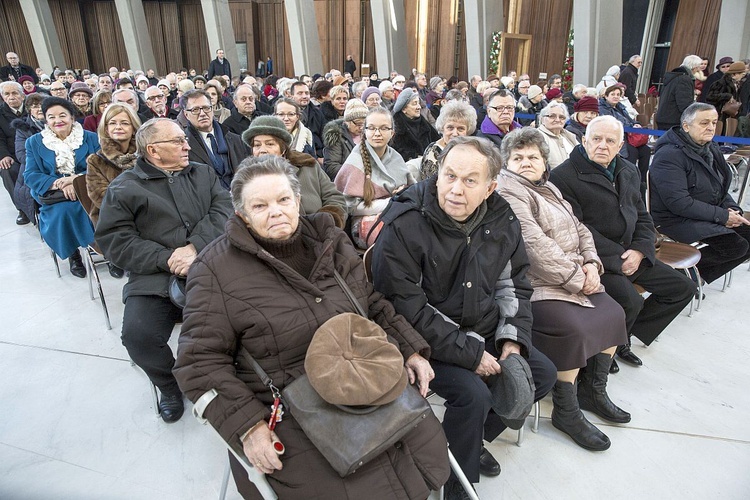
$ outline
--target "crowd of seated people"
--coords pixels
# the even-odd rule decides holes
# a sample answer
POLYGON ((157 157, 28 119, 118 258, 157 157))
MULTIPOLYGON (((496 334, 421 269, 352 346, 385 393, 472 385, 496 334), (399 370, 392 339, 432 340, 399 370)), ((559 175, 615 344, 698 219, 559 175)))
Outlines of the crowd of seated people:
MULTIPOLYGON (((585 411, 621 425, 632 417, 609 398, 610 374, 620 371, 616 358, 636 367, 644 363, 632 349, 632 336, 649 346, 697 294, 698 281, 713 282, 750 258, 750 221, 730 192, 733 175, 713 138, 729 98, 750 102, 748 63, 722 58, 712 76, 705 58, 690 55, 667 77, 655 120, 672 128, 650 146, 636 141, 640 55, 610 68, 594 89, 586 82, 564 88, 560 74, 534 83, 527 74, 472 76, 467 82, 419 73, 357 79, 339 71, 289 78, 271 74, 263 79, 247 74, 232 79, 222 52, 213 63, 210 78, 187 69, 160 77, 149 71, 59 72, 0 83, 0 176, 18 211, 16 224, 37 223, 45 243, 69 263, 72 276, 86 277, 79 249, 96 243, 108 261, 111 276, 128 279, 123 288, 122 344, 160 392, 158 407, 164 422, 176 422, 184 413, 184 395, 194 402, 213 387, 221 393, 205 415, 224 437, 270 478, 281 498, 296 498, 291 483, 319 480, 342 498, 392 496, 387 476, 409 477, 404 498, 422 498, 432 483, 423 475, 425 463, 439 472, 449 498, 467 498, 442 453, 420 449, 412 458, 422 464, 385 468, 387 457, 405 453, 400 448, 387 451, 356 479, 337 477, 294 421, 273 431, 265 425, 272 396, 257 378, 239 370, 232 352, 241 344, 280 374, 280 389, 299 376, 311 336, 329 318, 346 310, 333 272, 339 272, 369 310, 369 316, 396 340, 412 382, 446 399, 444 422, 412 434, 413 446, 427 435, 445 440, 471 483, 500 473, 500 465, 485 446, 511 425, 493 406, 493 391, 502 366, 515 356, 526 362, 535 385, 534 401, 552 394, 552 424, 585 450, 609 449, 610 438, 586 418, 585 411), (659 235, 700 247, 699 271, 690 277, 658 261, 659 235), (77 200, 72 180, 84 174, 91 207, 87 214, 77 200), (314 454, 304 463, 274 453, 272 443, 280 438, 291 451, 314 454), (169 289, 182 280, 188 291, 184 310, 169 299, 169 289), (174 326, 184 320, 177 354, 167 344, 174 326), (366 280, 361 254, 372 248, 372 285, 366 280)), ((242 496, 256 496, 236 461, 231 464, 242 496)))

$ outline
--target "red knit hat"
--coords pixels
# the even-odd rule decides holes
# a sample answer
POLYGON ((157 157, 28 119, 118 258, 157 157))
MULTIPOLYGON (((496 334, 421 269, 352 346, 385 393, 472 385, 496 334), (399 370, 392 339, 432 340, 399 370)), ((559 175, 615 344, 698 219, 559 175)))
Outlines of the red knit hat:
POLYGON ((574 104, 574 111, 576 112, 593 111, 598 113, 599 110, 598 101, 596 98, 589 96, 584 96, 574 104))

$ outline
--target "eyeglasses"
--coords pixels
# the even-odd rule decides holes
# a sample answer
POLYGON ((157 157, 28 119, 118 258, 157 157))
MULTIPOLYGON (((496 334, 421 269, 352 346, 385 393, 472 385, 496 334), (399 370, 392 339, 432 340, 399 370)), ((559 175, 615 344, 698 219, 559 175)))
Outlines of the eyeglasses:
POLYGON ((61 92, 65 90, 65 87, 60 87, 58 88, 50 88, 50 91, 53 92, 61 92))
POLYGON ((180 137, 167 140, 157 141, 152 142, 151 144, 169 143, 176 146, 181 146, 188 143, 188 139, 184 136, 180 137))
POLYGON ((387 127, 385 126, 381 127, 377 127, 369 126, 365 129, 369 132, 374 134, 374 133, 378 132, 382 134, 388 133, 389 132, 393 130, 393 127, 387 127))
POLYGON ((505 112, 513 112, 515 109, 515 107, 511 105, 506 105, 508 106, 489 106, 489 108, 491 108, 500 113, 505 112))
POLYGON ((166 100, 166 97, 163 95, 157 95, 149 97, 145 100, 150 101, 157 101, 166 100))
POLYGON ((724 64, 719 67, 721 68, 728 68, 732 65, 728 64, 724 64))
POLYGON ((296 112, 294 113, 277 113, 274 115, 280 118, 281 119, 288 118, 292 118, 298 115, 297 114, 296 112))
POLYGON ((355 126, 359 128, 362 128, 364 125, 364 121, 360 120, 354 120, 349 123, 351 123, 355 126))
POLYGON ((103 102, 99 102, 98 107, 101 108, 108 106, 108 105, 112 103, 109 101, 101 101, 103 102))
POLYGON ((213 110, 212 106, 197 106, 189 109, 185 109, 185 111, 190 113, 195 116, 199 116, 202 112, 208 115, 210 115, 213 111, 213 110))
POLYGON ((550 114, 551 115, 546 115, 545 118, 549 118, 551 120, 565 120, 566 117, 564 115, 560 115, 550 114))

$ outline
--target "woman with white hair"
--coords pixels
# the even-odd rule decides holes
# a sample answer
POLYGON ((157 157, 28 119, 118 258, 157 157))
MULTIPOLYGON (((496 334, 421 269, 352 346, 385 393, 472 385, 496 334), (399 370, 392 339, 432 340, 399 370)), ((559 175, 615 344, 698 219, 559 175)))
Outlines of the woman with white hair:
POLYGON ((572 151, 579 142, 574 133, 564 129, 565 125, 569 118, 567 107, 564 103, 554 101, 543 108, 539 115, 540 119, 540 125, 538 128, 549 148, 548 163, 550 169, 553 169, 566 160, 572 151))
POLYGON ((619 78, 620 73, 620 69, 618 65, 613 65, 608 69, 606 73, 596 87, 597 95, 600 95, 604 89, 608 88, 617 83, 619 78))
POLYGON ((667 73, 664 78, 664 84, 662 88, 657 111, 655 117, 658 129, 667 130, 680 124, 681 114, 695 101, 694 86, 694 71, 702 65, 701 57, 694 55, 690 55, 685 58, 680 66, 667 73))
POLYGON ((461 136, 472 135, 476 129, 476 110, 466 102, 462 101, 450 101, 443 106, 436 121, 436 127, 441 136, 441 138, 428 145, 423 154, 420 167, 421 179, 426 179, 437 173, 438 167, 437 158, 452 138, 461 136))

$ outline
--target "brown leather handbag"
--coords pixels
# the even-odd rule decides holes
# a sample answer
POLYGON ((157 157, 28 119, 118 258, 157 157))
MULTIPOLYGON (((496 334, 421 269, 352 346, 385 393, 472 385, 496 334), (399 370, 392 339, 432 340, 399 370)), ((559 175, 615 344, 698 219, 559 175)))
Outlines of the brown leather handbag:
POLYGON ((732 97, 732 98, 723 105, 721 112, 729 117, 736 117, 738 114, 742 103, 738 101, 732 97))

